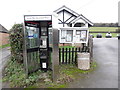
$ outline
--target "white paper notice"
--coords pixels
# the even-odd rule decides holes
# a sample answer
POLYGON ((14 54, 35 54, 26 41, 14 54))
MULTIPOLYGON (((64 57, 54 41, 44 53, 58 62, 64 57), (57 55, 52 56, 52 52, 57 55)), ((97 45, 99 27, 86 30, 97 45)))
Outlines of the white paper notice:
POLYGON ((75 40, 76 42, 80 42, 80 35, 76 35, 76 39, 75 40))
POLYGON ((46 63, 42 63, 42 68, 46 68, 46 63))
POLYGON ((81 31, 81 38, 85 38, 86 36, 86 31, 81 31))
POLYGON ((43 40, 43 45, 46 46, 46 39, 43 40))
POLYGON ((71 34, 67 34, 67 42, 71 42, 72 40, 72 35, 71 34))
POLYGON ((30 30, 28 32, 28 37, 29 39, 33 39, 33 32, 34 31, 30 30))

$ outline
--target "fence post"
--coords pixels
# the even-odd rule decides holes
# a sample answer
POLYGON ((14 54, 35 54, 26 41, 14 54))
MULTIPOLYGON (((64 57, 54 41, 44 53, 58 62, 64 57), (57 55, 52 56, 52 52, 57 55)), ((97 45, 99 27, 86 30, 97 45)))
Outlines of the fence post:
POLYGON ((71 48, 69 48, 69 65, 70 63, 71 58, 70 55, 71 57, 70 52, 71 48))
POLYGON ((62 64, 64 64, 64 48, 62 48, 62 64))
POLYGON ((61 64, 61 48, 59 48, 59 64, 61 64))
POLYGON ((66 59, 65 63, 67 64, 67 55, 68 57, 67 52, 67 47, 66 49, 66 59))
POLYGON ((72 48, 72 64, 73 62, 74 52, 74 48, 72 48))
POLYGON ((77 47, 75 50, 75 64, 77 64, 77 47))

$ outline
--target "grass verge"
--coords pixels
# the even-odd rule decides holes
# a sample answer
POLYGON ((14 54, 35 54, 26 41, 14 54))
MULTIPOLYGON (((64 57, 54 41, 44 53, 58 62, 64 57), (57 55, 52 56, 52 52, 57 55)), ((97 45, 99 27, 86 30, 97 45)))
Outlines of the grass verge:
POLYGON ((10 47, 10 44, 4 44, 6 45, 1 45, 0 48, 10 47))
POLYGON ((85 74, 90 72, 94 70, 96 66, 96 63, 94 62, 91 63, 91 69, 87 71, 84 71, 77 68, 76 65, 71 64, 69 65, 60 65, 60 75, 56 83, 53 83, 51 79, 51 75, 52 73, 51 71, 45 72, 47 73, 40 71, 42 70, 40 70, 29 75, 27 79, 25 76, 25 73, 23 68, 23 64, 20 64, 13 60, 10 60, 4 71, 4 76, 2 80, 2 82, 9 82, 10 86, 11 87, 13 88, 18 87, 16 88, 22 87, 27 88, 24 90, 29 90, 29 88, 66 88, 68 83, 73 81, 77 79, 78 78, 80 78, 79 74, 85 74), (46 75, 44 78, 44 74, 46 75))
POLYGON ((107 32, 111 31, 109 32, 113 31, 117 31, 115 30, 119 28, 117 27, 89 27, 91 28, 88 30, 92 31, 96 31, 100 32, 100 31, 104 32, 105 31, 106 32, 107 30, 107 32))

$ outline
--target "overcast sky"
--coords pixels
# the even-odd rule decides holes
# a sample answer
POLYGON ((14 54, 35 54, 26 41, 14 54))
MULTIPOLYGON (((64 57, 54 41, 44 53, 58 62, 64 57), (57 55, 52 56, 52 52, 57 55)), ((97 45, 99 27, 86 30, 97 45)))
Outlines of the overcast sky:
POLYGON ((111 22, 115 23, 118 22, 118 4, 119 0, 1 0, 0 3, 0 24, 4 25, 3 26, 9 30, 12 26, 12 25, 16 23, 20 23, 23 22, 23 15, 27 15, 31 14, 36 15, 46 14, 50 14, 55 10, 64 5, 80 14, 82 14, 87 18, 94 23, 97 22, 111 22))

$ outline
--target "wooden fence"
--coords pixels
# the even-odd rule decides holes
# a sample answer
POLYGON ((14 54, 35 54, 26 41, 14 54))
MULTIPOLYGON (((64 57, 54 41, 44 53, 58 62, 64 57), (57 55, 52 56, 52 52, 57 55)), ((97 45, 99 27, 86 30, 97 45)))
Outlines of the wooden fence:
POLYGON ((74 64, 75 63, 76 65, 77 61, 76 59, 77 57, 77 52, 89 52, 89 48, 87 46, 83 46, 83 48, 59 48, 59 63, 62 64, 74 64))
POLYGON ((80 53, 85 52, 90 53, 90 60, 93 60, 93 40, 92 36, 89 36, 88 41, 88 46, 85 46, 83 43, 83 47, 75 48, 77 47, 71 48, 59 48, 59 64, 77 64, 77 52, 82 52, 80 53))

